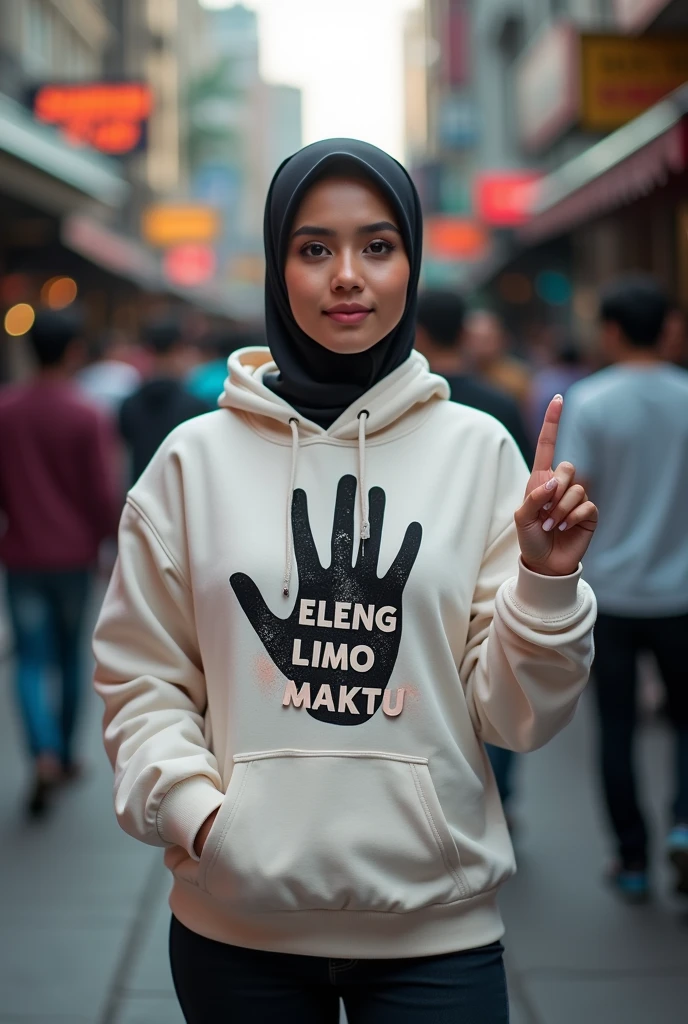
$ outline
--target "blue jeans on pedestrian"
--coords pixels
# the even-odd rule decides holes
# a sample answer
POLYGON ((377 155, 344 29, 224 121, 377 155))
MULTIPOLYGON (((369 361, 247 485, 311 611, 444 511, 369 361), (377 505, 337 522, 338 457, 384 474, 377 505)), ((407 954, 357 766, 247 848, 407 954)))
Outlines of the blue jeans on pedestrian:
POLYGON ((43 571, 9 569, 6 578, 8 606, 15 637, 16 675, 16 692, 30 754, 34 757, 48 753, 56 755, 67 768, 72 764, 72 743, 83 686, 82 657, 82 639, 92 572, 87 569, 43 571), (51 699, 50 690, 54 675, 58 685, 58 699, 51 699))
POLYGON ((339 999, 344 1001, 348 1024, 508 1024, 509 1009, 501 942, 475 949, 428 957, 371 960, 337 959, 253 950, 210 940, 190 930, 173 916, 170 931, 170 958, 175 989, 187 1024, 216 1024, 232 1021, 256 1024, 339 1024, 339 999))

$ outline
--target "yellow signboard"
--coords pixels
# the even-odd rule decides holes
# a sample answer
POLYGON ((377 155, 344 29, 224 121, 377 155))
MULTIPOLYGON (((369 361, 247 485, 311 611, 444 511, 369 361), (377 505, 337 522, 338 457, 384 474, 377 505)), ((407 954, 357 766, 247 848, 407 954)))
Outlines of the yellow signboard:
POLYGON ((585 35, 581 36, 582 94, 581 127, 592 132, 603 132, 618 128, 661 100, 666 95, 688 81, 688 33, 675 33, 671 35, 658 35, 639 37, 621 36, 585 35))
POLYGON ((144 239, 151 245, 164 248, 189 243, 210 243, 219 236, 221 225, 218 209, 202 204, 190 203, 188 204, 165 204, 149 206, 144 212, 142 220, 142 231, 144 239))

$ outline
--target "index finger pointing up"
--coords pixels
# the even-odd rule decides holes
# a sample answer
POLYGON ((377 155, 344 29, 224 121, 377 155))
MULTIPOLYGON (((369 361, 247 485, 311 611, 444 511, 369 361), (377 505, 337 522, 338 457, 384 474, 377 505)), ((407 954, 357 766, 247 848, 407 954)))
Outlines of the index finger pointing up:
POLYGON ((547 409, 537 445, 533 467, 533 471, 550 471, 553 464, 559 424, 563 406, 563 399, 562 395, 556 395, 550 403, 547 409))

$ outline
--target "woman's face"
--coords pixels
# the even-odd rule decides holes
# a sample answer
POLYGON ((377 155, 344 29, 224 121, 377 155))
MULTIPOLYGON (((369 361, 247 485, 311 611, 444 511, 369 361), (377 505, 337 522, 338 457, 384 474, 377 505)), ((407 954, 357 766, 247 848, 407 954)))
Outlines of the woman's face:
POLYGON ((359 353, 373 347, 397 325, 404 311, 410 270, 397 219, 390 206, 373 185, 363 180, 351 178, 327 178, 315 184, 306 195, 295 217, 284 270, 291 310, 298 326, 311 338, 330 351, 343 354, 359 353))

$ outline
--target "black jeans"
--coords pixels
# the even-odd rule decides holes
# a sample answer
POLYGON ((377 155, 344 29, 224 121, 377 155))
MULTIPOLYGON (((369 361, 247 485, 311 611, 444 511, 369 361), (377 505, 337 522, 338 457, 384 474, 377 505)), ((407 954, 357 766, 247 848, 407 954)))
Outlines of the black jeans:
POLYGON ((594 672, 600 719, 601 758, 605 800, 617 839, 619 856, 623 866, 641 868, 647 865, 647 828, 638 802, 633 750, 636 722, 637 657, 642 650, 654 653, 666 690, 666 713, 676 735, 674 821, 688 822, 688 615, 660 618, 630 618, 599 614, 595 628, 595 652, 594 672))
POLYGON ((368 960, 332 959, 252 950, 209 940, 187 929, 173 915, 170 933, 170 958, 176 993, 188 1024, 339 1024, 339 998, 344 1000, 348 1024, 508 1024, 509 1011, 501 942, 459 953, 411 959, 368 960))

